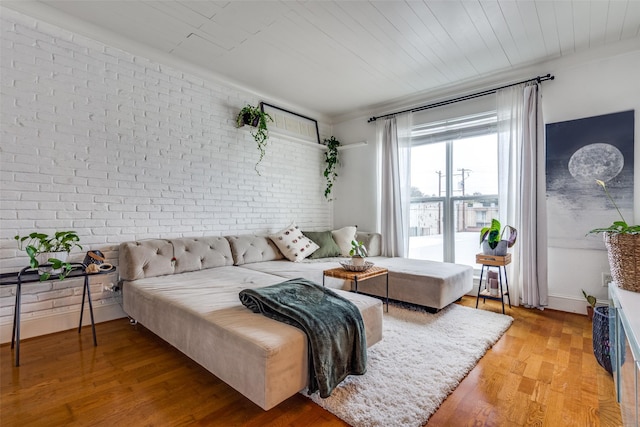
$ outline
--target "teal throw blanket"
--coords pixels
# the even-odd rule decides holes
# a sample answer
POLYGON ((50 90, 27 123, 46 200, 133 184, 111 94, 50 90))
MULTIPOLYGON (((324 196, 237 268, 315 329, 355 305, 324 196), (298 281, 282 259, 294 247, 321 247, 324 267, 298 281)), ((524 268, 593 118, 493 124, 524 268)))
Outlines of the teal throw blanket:
POLYGON ((268 317, 297 327, 307 334, 309 345, 309 395, 318 390, 322 398, 328 397, 336 386, 349 375, 363 375, 366 371, 367 352, 365 328, 360 312, 354 304, 329 289, 302 278, 298 278, 263 288, 242 290, 239 295, 241 302, 255 313, 261 313, 268 317))

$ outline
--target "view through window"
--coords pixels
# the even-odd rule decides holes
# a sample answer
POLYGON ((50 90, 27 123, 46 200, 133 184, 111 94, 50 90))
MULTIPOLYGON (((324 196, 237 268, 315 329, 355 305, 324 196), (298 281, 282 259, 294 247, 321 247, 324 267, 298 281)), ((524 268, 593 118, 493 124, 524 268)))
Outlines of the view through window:
POLYGON ((481 228, 490 224, 492 218, 498 218, 498 159, 495 111, 462 118, 414 126, 412 133, 411 166, 411 188, 409 258, 453 262, 475 266, 475 255, 480 251, 479 232, 481 228))

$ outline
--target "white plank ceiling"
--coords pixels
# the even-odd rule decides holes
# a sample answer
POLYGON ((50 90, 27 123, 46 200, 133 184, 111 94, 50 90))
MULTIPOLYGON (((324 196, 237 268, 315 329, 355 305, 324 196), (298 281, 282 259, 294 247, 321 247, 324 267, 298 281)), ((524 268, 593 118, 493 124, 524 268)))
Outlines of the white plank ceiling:
POLYGON ((227 80, 277 100, 282 100, 329 117, 336 117, 357 110, 366 110, 392 100, 408 97, 542 61, 572 54, 623 40, 636 39, 640 48, 640 0, 554 1, 531 0, 361 1, 91 1, 44 0, 39 2, 92 24, 202 67, 227 80))

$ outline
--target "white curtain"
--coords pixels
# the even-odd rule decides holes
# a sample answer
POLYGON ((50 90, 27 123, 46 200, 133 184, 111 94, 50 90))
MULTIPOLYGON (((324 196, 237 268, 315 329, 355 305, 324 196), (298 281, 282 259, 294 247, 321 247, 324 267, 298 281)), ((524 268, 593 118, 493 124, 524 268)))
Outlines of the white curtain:
POLYGON ((411 143, 410 139, 411 113, 393 117, 377 122, 377 135, 381 161, 380 170, 380 225, 383 238, 382 243, 382 255, 392 257, 407 257, 409 247, 409 238, 408 234, 409 226, 410 190, 410 157, 411 143))
POLYGON ((518 239, 512 251, 512 262, 508 268, 511 302, 517 304, 521 302, 524 306, 542 308, 548 304, 547 259, 547 237, 544 169, 544 132, 540 99, 541 95, 539 85, 519 85, 497 91, 498 144, 499 160, 499 204, 501 225, 511 225, 518 229, 518 239))

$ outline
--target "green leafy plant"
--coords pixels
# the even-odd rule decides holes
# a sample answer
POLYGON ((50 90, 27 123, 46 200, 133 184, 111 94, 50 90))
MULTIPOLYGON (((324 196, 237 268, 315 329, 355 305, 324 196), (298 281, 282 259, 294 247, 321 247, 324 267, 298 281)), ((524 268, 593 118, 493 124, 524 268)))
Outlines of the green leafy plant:
POLYGON ((368 254, 365 246, 363 242, 354 240, 352 240, 351 243, 352 247, 348 254, 351 256, 358 256, 363 258, 367 256, 368 254))
POLYGON ((267 124, 269 121, 273 122, 273 118, 269 114, 265 112, 258 106, 252 106, 248 104, 239 111, 236 120, 237 127, 241 127, 246 124, 252 126, 254 129, 250 132, 256 142, 260 154, 258 162, 255 165, 255 171, 261 176, 258 166, 265 156, 268 137, 268 128, 267 124))
POLYGON ((325 153, 325 160, 326 166, 323 174, 327 181, 327 185, 325 190, 324 195, 327 200, 331 200, 329 197, 332 191, 333 184, 338 175, 337 172, 337 165, 339 164, 338 151, 338 147, 340 146, 340 142, 332 136, 328 139, 324 139, 324 142, 327 147, 327 151, 325 153))
POLYGON ((483 227, 480 232, 480 245, 487 239, 488 244, 491 249, 495 249, 498 244, 501 240, 507 230, 509 231, 509 236, 507 240, 509 249, 515 244, 517 237, 517 231, 514 227, 507 225, 505 227, 501 233, 501 225, 500 221, 496 219, 492 219, 491 226, 489 227, 483 227))
POLYGON ((628 225, 619 209, 617 205, 611 196, 608 190, 604 181, 596 179, 596 183, 604 189, 605 193, 614 206, 620 217, 622 221, 614 221, 612 225, 608 227, 604 228, 597 228, 589 231, 587 234, 607 233, 622 234, 640 234, 640 225, 628 225))
MULTIPOLYGON (((18 244, 18 248, 25 251, 30 259, 29 266, 35 270, 39 267, 38 255, 45 253, 66 252, 67 254, 73 249, 77 247, 82 250, 82 246, 79 243, 79 237, 75 231, 57 231, 53 236, 43 233, 33 232, 26 236, 15 235, 14 238, 18 244)), ((71 270, 71 266, 68 262, 52 257, 47 260, 53 270, 62 270, 58 275, 60 280, 64 279, 71 270)), ((46 280, 50 277, 50 273, 46 272, 42 272, 40 276, 40 280, 46 280)))
POLYGON ((582 291, 583 295, 587 301, 589 305, 593 308, 595 307, 597 300, 595 296, 587 294, 583 289, 582 291))

